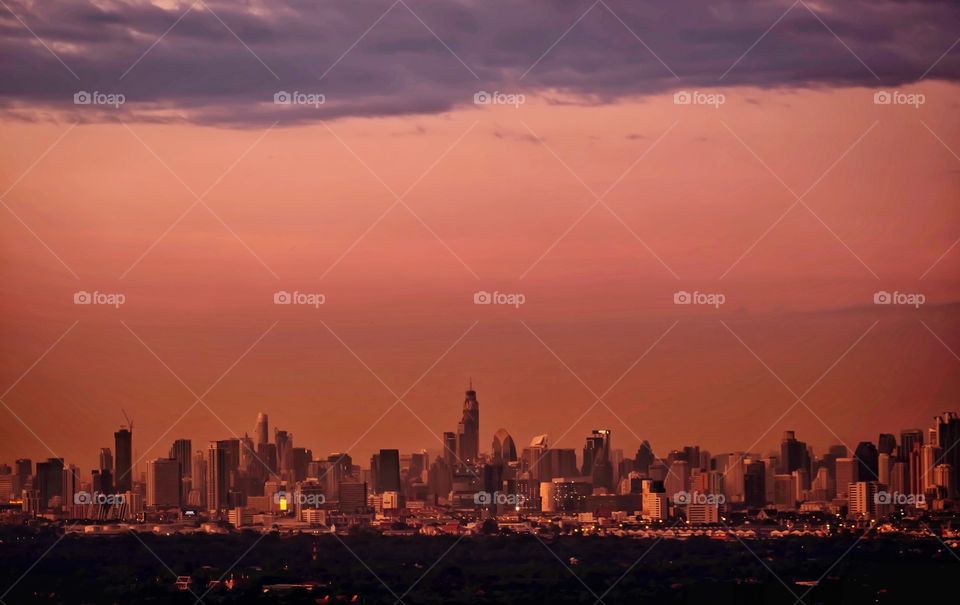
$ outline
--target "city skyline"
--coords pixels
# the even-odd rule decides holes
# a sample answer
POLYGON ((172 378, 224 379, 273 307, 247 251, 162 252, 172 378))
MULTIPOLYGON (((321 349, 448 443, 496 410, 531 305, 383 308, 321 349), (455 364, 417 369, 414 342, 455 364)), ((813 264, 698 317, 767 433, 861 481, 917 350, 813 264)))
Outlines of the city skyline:
MULTIPOLYGON (((929 439, 940 439, 940 450, 928 461, 924 455, 921 472, 914 469, 912 461, 898 487, 922 494, 935 465, 949 465, 953 475, 960 464, 960 419, 956 412, 946 412, 933 418, 934 429, 901 427, 898 431, 879 433, 877 440, 860 441, 854 449, 844 443, 833 444, 820 453, 811 445, 797 439, 795 430, 785 430, 779 442, 779 451, 739 450, 732 452, 712 452, 699 443, 671 448, 667 456, 658 455, 646 439, 634 455, 611 442, 612 430, 595 427, 587 437, 582 456, 577 454, 577 449, 550 442, 549 434, 536 435, 527 446, 517 447, 508 429, 501 427, 495 431, 489 450, 478 444, 480 404, 471 378, 465 394, 463 417, 456 432, 444 432, 438 452, 424 447, 423 472, 443 460, 454 473, 459 466, 478 479, 479 475, 469 468, 520 462, 518 476, 538 476, 550 450, 573 452, 566 473, 554 468, 551 476, 588 478, 595 487, 613 493, 617 483, 630 473, 622 468, 623 460, 632 459, 639 465, 666 462, 661 480, 675 486, 674 492, 685 491, 690 478, 678 476, 670 464, 678 455, 691 468, 709 468, 719 459, 745 465, 751 460, 775 460, 778 473, 806 469, 808 488, 814 469, 828 459, 847 459, 860 468, 860 480, 885 483, 877 472, 877 451, 906 463, 910 455, 907 438, 923 444, 929 439), (701 453, 714 461, 705 465, 701 453), (696 461, 686 459, 693 451, 696 461)), ((346 459, 344 473, 363 483, 363 478, 354 476, 351 467, 373 472, 372 493, 383 493, 380 465, 385 452, 394 452, 394 456, 421 456, 417 450, 403 455, 399 448, 382 447, 370 457, 371 466, 355 465, 350 460, 364 460, 348 452, 314 453, 295 439, 295 434, 275 426, 271 438, 269 414, 261 411, 255 418, 254 433, 223 440, 207 439, 210 448, 193 448, 191 439, 178 438, 173 442, 166 457, 130 459, 133 423, 129 416, 114 436, 114 447, 99 448, 99 467, 92 469, 92 491, 109 494, 113 488, 118 494, 129 493, 134 482, 146 486, 148 504, 157 501, 153 484, 160 465, 178 461, 171 471, 176 484, 192 475, 205 474, 207 481, 200 488, 202 502, 219 501, 227 509, 226 491, 234 488, 234 477, 216 468, 230 464, 260 477, 259 481, 287 481, 285 472, 301 464, 300 474, 309 479, 306 464, 327 461, 328 466, 312 479, 322 481, 346 459), (306 457, 296 464, 294 443, 306 457), (146 472, 138 472, 137 466, 145 461, 146 472), (205 466, 198 472, 196 460, 202 460, 205 466)), ((33 460, 20 456, 5 467, 21 475, 23 464, 54 464, 76 475, 74 488, 85 483, 86 474, 71 461, 55 458, 33 460)), ((392 463, 397 479, 386 489, 401 492, 399 458, 392 463)), ((183 493, 166 506, 188 507, 183 493)), ((960 483, 958 475, 947 488, 951 494, 960 483)), ((835 480, 836 470, 830 470, 830 482, 835 480)), ((729 465, 720 480, 729 474, 729 465)))
POLYGON ((99 603, 595 603, 877 604, 931 601, 948 589, 960 559, 960 13, 954 2, 924 0, 353 0, 334 2, 243 0, 0 0, 0 443, 0 605, 99 603))
MULTIPOLYGON (((549 432, 535 430, 528 436, 519 436, 506 427, 490 428, 480 424, 478 445, 480 453, 490 452, 490 444, 498 431, 505 429, 517 444, 522 445, 539 436, 545 435, 551 438, 551 445, 557 447, 579 448, 577 440, 580 435, 574 427, 592 427, 594 423, 587 417, 562 431, 563 441, 556 443, 549 432), (489 432, 489 440, 484 437, 489 432)), ((614 415, 608 415, 612 422, 607 424, 618 436, 617 448, 626 451, 638 449, 644 441, 649 443, 654 451, 668 451, 685 443, 696 443, 713 451, 708 442, 671 439, 667 436, 640 435, 619 423, 614 415)), ((429 433, 419 422, 415 421, 424 433, 423 447, 413 447, 396 443, 398 439, 384 443, 365 443, 354 448, 354 452, 347 452, 363 460, 384 447, 412 452, 424 450, 434 456, 444 451, 443 432, 429 433)), ((805 441, 818 451, 825 451, 834 445, 846 445, 852 451, 854 447, 846 444, 875 440, 877 435, 914 429, 923 430, 924 423, 920 422, 915 425, 896 427, 884 423, 879 431, 872 436, 861 430, 856 437, 849 440, 839 440, 829 428, 820 426, 826 436, 806 435, 805 441)), ((717 453, 726 452, 745 451, 752 446, 751 452, 762 454, 776 451, 779 445, 779 435, 785 430, 791 430, 788 416, 768 427, 762 438, 751 440, 742 447, 717 449, 717 453)), ((261 414, 273 418, 273 412, 259 412, 251 430, 241 430, 233 434, 221 425, 222 432, 204 436, 199 430, 178 432, 176 426, 165 429, 169 436, 177 435, 196 443, 204 443, 221 439, 234 439, 244 437, 256 438, 261 414)), ((147 438, 139 437, 144 425, 141 421, 137 439, 133 445, 133 460, 141 472, 145 471, 146 461, 162 456, 170 446, 166 441, 153 441, 152 434, 157 431, 149 432, 147 438), (144 439, 150 439, 150 452, 145 452, 141 447, 144 439)), ((299 447, 306 447, 318 455, 326 453, 344 451, 344 447, 317 447, 314 437, 301 431, 291 432, 299 447)), ((0 462, 23 458, 42 460, 54 455, 40 444, 32 452, 0 452, 0 462)), ((95 452, 78 456, 61 456, 82 468, 100 469, 94 462, 99 456, 102 460, 104 445, 95 452)), ((939 413, 929 417, 927 421, 934 420, 951 410, 946 408, 939 413)), ((128 424, 117 424, 117 431, 129 430, 128 424)), ((489 401, 485 407, 487 415, 491 413, 493 405, 489 401)), ((118 456, 112 441, 109 447, 113 456, 118 456)), ((273 441, 272 432, 268 437, 273 441)), ((594 429, 587 428, 586 433, 594 429)))

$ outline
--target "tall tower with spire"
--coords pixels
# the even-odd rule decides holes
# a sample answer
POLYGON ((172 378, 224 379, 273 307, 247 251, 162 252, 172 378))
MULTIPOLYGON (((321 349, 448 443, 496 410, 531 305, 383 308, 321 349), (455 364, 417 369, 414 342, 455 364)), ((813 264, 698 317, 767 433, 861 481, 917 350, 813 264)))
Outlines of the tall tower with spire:
POLYGON ((459 464, 475 464, 479 457, 479 432, 480 416, 479 403, 476 396, 476 392, 473 388, 471 379, 465 395, 462 418, 458 426, 457 443, 457 455, 459 464))

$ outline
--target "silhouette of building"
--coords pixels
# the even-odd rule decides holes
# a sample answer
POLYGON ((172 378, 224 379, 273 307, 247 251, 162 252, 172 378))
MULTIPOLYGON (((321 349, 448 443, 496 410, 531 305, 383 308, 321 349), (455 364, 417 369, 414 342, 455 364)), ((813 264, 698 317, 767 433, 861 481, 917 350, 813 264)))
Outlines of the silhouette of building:
POLYGON ((458 426, 457 436, 458 440, 457 448, 458 464, 475 464, 479 457, 479 436, 480 414, 479 403, 471 383, 465 395, 462 418, 458 426))
POLYGON ((115 441, 114 454, 115 452, 114 469, 114 483, 116 490, 120 493, 131 491, 133 478, 132 459, 132 431, 125 427, 120 427, 122 428, 114 433, 115 441))
POLYGON ((393 449, 380 449, 379 454, 375 454, 371 462, 372 474, 374 482, 375 488, 377 494, 382 494, 386 492, 401 492, 400 469, 400 463, 399 450, 393 449))
POLYGON ((610 429, 594 429, 591 434, 586 440, 586 444, 583 450, 583 465, 581 471, 581 475, 591 477, 593 486, 612 490, 613 484, 613 469, 611 460, 610 439, 610 429))
POLYGON ((255 428, 256 445, 265 444, 269 442, 269 425, 268 416, 265 412, 258 413, 255 428))
POLYGON ((859 442, 854 454, 858 464, 858 472, 857 470, 858 481, 878 481, 879 474, 878 463, 878 451, 876 446, 871 441, 859 442))
POLYGON ((517 451, 513 440, 506 429, 501 428, 495 433, 493 441, 493 460, 494 464, 507 464, 517 461, 517 451))
POLYGON ((156 507, 179 507, 181 503, 181 462, 174 458, 161 458, 147 462, 146 505, 156 507))

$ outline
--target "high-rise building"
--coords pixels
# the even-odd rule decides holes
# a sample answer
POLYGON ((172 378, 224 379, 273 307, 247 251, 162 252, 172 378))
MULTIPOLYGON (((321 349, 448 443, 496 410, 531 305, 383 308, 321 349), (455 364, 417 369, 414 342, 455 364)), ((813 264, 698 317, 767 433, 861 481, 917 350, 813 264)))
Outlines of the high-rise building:
POLYGON ((744 503, 749 507, 759 508, 764 506, 766 502, 766 493, 765 482, 766 474, 764 461, 752 461, 745 466, 744 477, 744 503))
POLYGON ((858 481, 858 464, 856 459, 852 458, 838 458, 836 461, 836 474, 835 479, 836 483, 835 492, 838 497, 846 497, 849 492, 849 485, 858 481))
POLYGON ((197 507, 201 510, 207 510, 208 469, 208 463, 205 454, 202 450, 197 450, 193 456, 192 461, 191 479, 192 481, 191 498, 189 504, 197 507))
POLYGON ((75 497, 80 488, 80 471, 78 467, 74 465, 70 465, 62 471, 62 484, 61 493, 63 506, 72 506, 75 502, 75 497))
POLYGON ((115 494, 114 489, 112 472, 107 469, 95 469, 91 471, 92 487, 93 493, 98 494, 115 494))
POLYGON ((146 505, 156 507, 181 507, 181 462, 174 458, 160 458, 147 462, 146 505))
POLYGON ((101 448, 99 455, 99 470, 107 470, 113 472, 114 469, 112 452, 110 448, 101 448))
MULTIPOLYGON (((181 478, 186 477, 188 478, 192 476, 192 441, 189 439, 177 439, 171 446, 168 458, 176 460, 180 466, 181 478)), ((148 500, 147 504, 150 504, 148 500)))
POLYGON ((637 452, 634 461, 634 469, 646 476, 650 466, 655 460, 655 456, 648 441, 644 440, 637 452))
POLYGON ((207 484, 206 495, 207 511, 219 513, 228 508, 229 502, 229 449, 226 441, 211 441, 207 453, 207 484))
POLYGON ((594 429, 591 435, 587 437, 585 446, 583 450, 583 464, 580 475, 591 477, 593 486, 612 490, 613 484, 613 469, 611 460, 610 437, 610 429, 594 429))
POLYGON ((277 452, 277 458, 278 468, 281 473, 291 468, 292 462, 292 457, 293 439, 291 434, 284 430, 275 429, 275 440, 277 452))
POLYGON ((952 412, 947 412, 935 418, 938 441, 938 445, 942 453, 942 459, 938 460, 937 464, 948 464, 952 470, 951 485, 960 487, 960 416, 952 412))
POLYGON ((807 448, 806 443, 796 439, 794 431, 785 431, 781 443, 781 453, 779 473, 784 474, 790 474, 799 469, 810 470, 810 459, 807 448))
POLYGON ((533 437, 529 447, 523 449, 521 463, 521 472, 526 473, 531 481, 549 481, 552 477, 550 466, 550 461, 547 455, 549 444, 548 436, 545 434, 533 437))
POLYGON ((892 455, 896 448, 896 437, 892 434, 881 433, 879 436, 877 445, 878 453, 883 454, 892 455))
POLYGON ((578 475, 578 470, 575 450, 571 448, 552 448, 547 451, 546 458, 548 462, 546 469, 546 476, 543 480, 551 480, 555 477, 569 477, 578 475))
POLYGON ((114 433, 115 440, 114 483, 116 490, 120 493, 131 491, 133 479, 132 458, 133 454, 132 445, 132 430, 122 426, 119 430, 114 433))
POLYGON ((268 443, 261 443, 257 445, 257 457, 252 470, 260 480, 272 479, 276 479, 279 470, 276 444, 268 443))
POLYGON ((668 473, 664 481, 666 492, 671 501, 675 501, 681 492, 687 492, 689 487, 690 469, 689 465, 686 460, 678 460, 673 461, 670 465, 668 473))
POLYGON ((267 413, 259 412, 257 418, 255 428, 256 445, 265 444, 269 442, 269 434, 268 430, 269 426, 268 417, 267 413))
POLYGON ((859 443, 855 451, 855 457, 858 463, 858 478, 862 481, 877 481, 879 476, 878 459, 879 455, 876 446, 871 442, 866 441, 859 443))
POLYGON ((878 517, 877 502, 877 493, 880 485, 875 481, 857 481, 850 484, 848 490, 848 517, 852 519, 858 519, 873 520, 878 517))
POLYGON ((501 428, 495 433, 493 441, 493 463, 500 464, 506 465, 517 460, 517 451, 513 440, 506 429, 501 428))
POLYGON ((457 450, 458 464, 475 464, 479 457, 479 437, 480 415, 479 403, 471 383, 465 394, 462 417, 458 427, 457 435, 458 439, 457 450))
POLYGON ((877 478, 878 482, 884 485, 889 485, 893 461, 894 460, 890 454, 886 453, 880 453, 878 456, 878 474, 877 478))
POLYGON ((937 498, 956 499, 956 487, 953 481, 953 471, 951 465, 947 464, 937 464, 931 473, 933 486, 936 490, 936 494, 937 498))
POLYGON ((375 485, 376 494, 382 494, 386 492, 401 492, 400 471, 400 461, 399 450, 393 449, 381 449, 378 455, 376 455, 376 467, 373 474, 375 485))
POLYGON ((920 462, 919 477, 921 488, 922 489, 914 493, 925 493, 934 489, 935 485, 934 481, 933 472, 942 456, 941 448, 933 443, 927 443, 920 449, 920 462))
POLYGON ((32 481, 33 469, 32 459, 22 458, 15 461, 15 472, 20 479, 20 482, 22 486, 32 481))
POLYGON ((63 482, 64 460, 61 458, 50 458, 45 461, 37 463, 37 476, 35 488, 39 493, 40 505, 43 509, 50 507, 52 499, 58 497, 62 499, 63 491, 63 482))
POLYGON ((344 513, 351 514, 361 512, 366 509, 367 503, 367 484, 356 480, 346 480, 339 483, 339 510, 344 513))
POLYGON ((795 508, 798 497, 796 488, 797 484, 796 477, 792 474, 777 474, 774 478, 774 502, 778 508, 785 509, 791 509, 795 508))
POLYGON ((457 454, 457 437, 456 432, 443 432, 443 446, 444 448, 443 455, 449 468, 452 469, 456 466, 457 454))
POLYGON ((919 447, 923 445, 923 431, 919 429, 906 429, 901 431, 900 436, 901 440, 899 449, 900 461, 908 463, 909 456, 914 450, 915 446, 919 447))

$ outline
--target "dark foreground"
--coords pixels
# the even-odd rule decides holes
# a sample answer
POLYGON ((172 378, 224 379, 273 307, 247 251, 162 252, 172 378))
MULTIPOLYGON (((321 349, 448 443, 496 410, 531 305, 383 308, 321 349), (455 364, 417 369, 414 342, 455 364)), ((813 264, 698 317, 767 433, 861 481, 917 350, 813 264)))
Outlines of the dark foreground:
POLYGON ((564 537, 546 543, 533 536, 448 537, 289 536, 250 534, 160 537, 147 534, 94 537, 67 536, 54 546, 59 534, 8 528, 0 532, 0 600, 7 605, 33 604, 192 603, 343 603, 559 603, 767 603, 916 603, 947 595, 959 585, 960 560, 935 538, 869 537, 859 541, 852 535, 829 538, 798 538, 740 543, 701 539, 655 541, 614 538, 564 537), (190 592, 176 590, 175 576, 191 576, 190 592), (208 587, 209 580, 234 580, 234 587, 208 587), (312 590, 275 586, 283 584, 313 584, 312 590), (796 583, 823 579, 816 587, 796 583), (38 564, 23 575, 46 552, 38 564))

